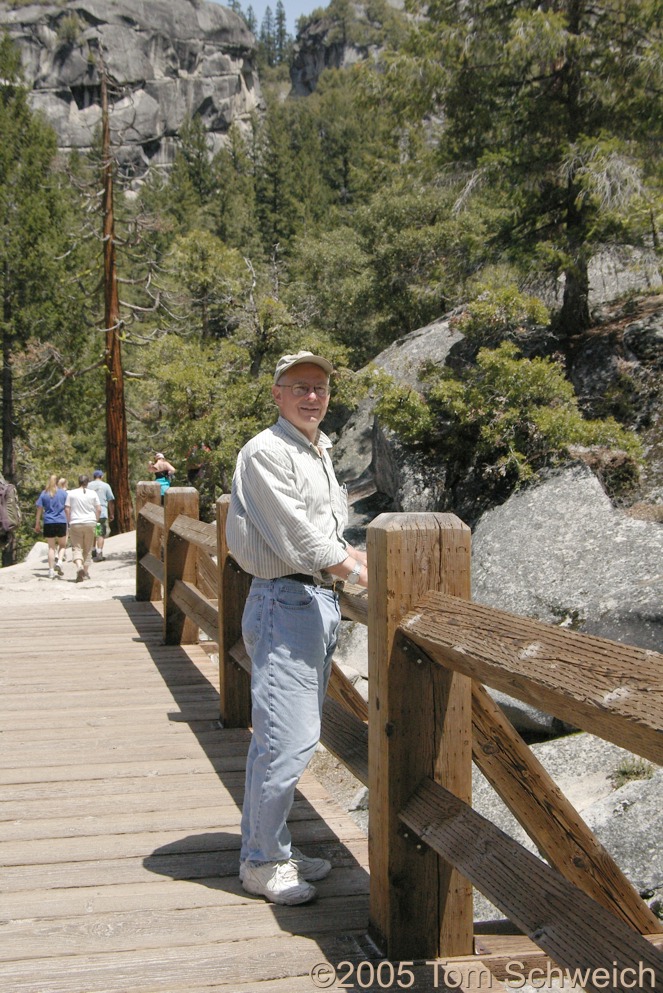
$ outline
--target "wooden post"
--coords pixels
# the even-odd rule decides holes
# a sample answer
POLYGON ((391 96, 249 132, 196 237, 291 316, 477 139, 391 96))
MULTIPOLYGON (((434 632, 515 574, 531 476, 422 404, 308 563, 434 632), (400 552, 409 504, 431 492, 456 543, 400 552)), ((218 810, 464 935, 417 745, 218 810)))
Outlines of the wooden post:
POLYGON ((196 582, 196 563, 198 548, 171 532, 171 525, 180 514, 199 520, 199 491, 192 487, 170 487, 166 492, 164 499, 164 534, 165 540, 164 575, 164 643, 169 644, 192 644, 198 640, 198 628, 173 601, 172 594, 173 588, 177 580, 196 582))
POLYGON ((162 536, 160 530, 150 521, 140 516, 141 508, 150 502, 160 507, 161 497, 161 490, 158 482, 138 482, 136 497, 136 601, 149 601, 160 600, 162 596, 161 583, 140 565, 144 555, 150 553, 159 558, 160 554, 162 536))
POLYGON ((471 798, 471 680, 423 662, 397 629, 400 620, 427 590, 433 589, 466 598, 470 597, 470 529, 452 514, 381 514, 367 529, 369 574, 368 646, 369 656, 369 810, 370 928, 389 959, 399 960, 467 955, 473 952, 472 892, 470 882, 401 827, 397 815, 424 776, 434 779, 467 803, 471 798))
POLYGON ((217 516, 218 610, 218 633, 220 684, 220 718, 224 727, 249 727, 251 722, 251 705, 250 676, 231 658, 230 651, 242 637, 241 624, 242 615, 251 580, 250 576, 242 571, 229 555, 226 539, 226 522, 230 499, 229 495, 223 495, 216 501, 217 516))

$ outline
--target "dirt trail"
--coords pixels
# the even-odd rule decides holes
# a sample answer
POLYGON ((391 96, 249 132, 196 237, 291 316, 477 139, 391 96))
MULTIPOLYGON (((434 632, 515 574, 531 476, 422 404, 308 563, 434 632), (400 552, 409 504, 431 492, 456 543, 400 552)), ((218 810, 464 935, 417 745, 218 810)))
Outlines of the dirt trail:
POLYGON ((67 549, 64 577, 48 579, 47 544, 43 541, 37 541, 24 561, 16 565, 0 569, 0 605, 34 605, 38 607, 39 603, 65 602, 79 600, 96 601, 135 595, 135 531, 105 539, 104 562, 91 562, 90 579, 79 584, 75 582, 76 570, 71 560, 71 548, 67 549))

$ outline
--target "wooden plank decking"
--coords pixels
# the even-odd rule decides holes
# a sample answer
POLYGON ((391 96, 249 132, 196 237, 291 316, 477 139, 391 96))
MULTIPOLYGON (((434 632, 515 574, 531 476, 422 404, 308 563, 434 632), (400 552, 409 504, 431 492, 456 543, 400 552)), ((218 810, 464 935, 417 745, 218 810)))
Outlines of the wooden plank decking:
POLYGON ((173 993, 232 989, 236 993, 294 993, 315 988, 308 973, 316 962, 366 959, 377 955, 365 938, 368 919, 367 843, 364 835, 311 775, 304 777, 292 812, 292 832, 296 844, 333 860, 334 872, 318 886, 320 899, 304 907, 276 907, 244 893, 238 882, 239 815, 248 732, 218 728, 218 667, 199 646, 185 648, 162 646, 162 618, 156 606, 118 599, 104 602, 75 602, 3 609, 0 645, 1 731, 0 862, 1 866, 0 988, 7 993, 173 993))

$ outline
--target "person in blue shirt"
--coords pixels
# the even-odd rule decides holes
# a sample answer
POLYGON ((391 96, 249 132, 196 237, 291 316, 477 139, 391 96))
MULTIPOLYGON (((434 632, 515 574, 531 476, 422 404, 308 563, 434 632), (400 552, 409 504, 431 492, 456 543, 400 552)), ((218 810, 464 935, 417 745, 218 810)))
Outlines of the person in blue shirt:
POLYGON ((52 474, 36 502, 36 517, 34 529, 38 534, 41 530, 41 519, 43 513, 43 534, 48 544, 48 560, 49 578, 53 579, 63 575, 62 564, 65 558, 68 527, 64 508, 68 490, 58 487, 58 475, 52 474))
POLYGON ((95 469, 93 473, 93 477, 88 487, 96 492, 101 504, 101 514, 96 529, 96 546, 92 551, 92 560, 99 562, 104 560, 103 550, 105 538, 110 536, 110 524, 114 521, 115 498, 111 487, 103 479, 103 470, 95 469))

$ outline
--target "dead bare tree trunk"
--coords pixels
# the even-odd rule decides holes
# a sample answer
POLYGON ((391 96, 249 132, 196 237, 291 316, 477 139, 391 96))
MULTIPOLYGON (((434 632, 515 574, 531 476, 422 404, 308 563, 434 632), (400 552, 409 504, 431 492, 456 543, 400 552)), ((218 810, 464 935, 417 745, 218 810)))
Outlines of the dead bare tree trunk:
POLYGON ((115 252, 113 193, 113 163, 111 150, 106 69, 101 67, 102 127, 103 195, 104 284, 106 340, 105 345, 106 383, 106 457, 107 477, 115 495, 115 527, 120 533, 132 530, 132 508, 129 484, 128 461, 128 449, 123 370, 121 352, 121 337, 122 323, 120 313, 115 252))

